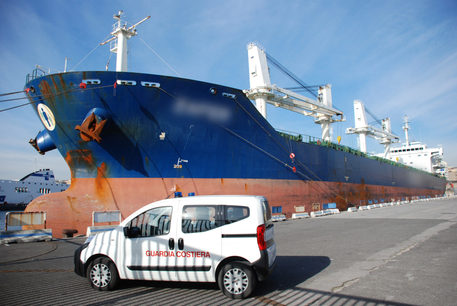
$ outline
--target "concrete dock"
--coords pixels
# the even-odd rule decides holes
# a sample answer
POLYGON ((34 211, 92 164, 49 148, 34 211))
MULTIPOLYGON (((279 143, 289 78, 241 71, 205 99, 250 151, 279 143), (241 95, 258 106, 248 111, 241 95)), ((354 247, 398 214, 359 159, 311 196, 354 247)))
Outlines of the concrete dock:
POLYGON ((277 267, 269 279, 259 285, 251 298, 243 301, 233 301, 225 297, 214 284, 126 281, 115 291, 103 292, 93 290, 87 280, 76 275, 73 271, 73 251, 86 240, 82 238, 0 245, 0 305, 160 305, 164 304, 201 305, 227 304, 272 305, 405 305, 457 305, 457 198, 378 208, 354 213, 345 212, 337 215, 279 222, 275 223, 275 238, 278 248, 277 267))

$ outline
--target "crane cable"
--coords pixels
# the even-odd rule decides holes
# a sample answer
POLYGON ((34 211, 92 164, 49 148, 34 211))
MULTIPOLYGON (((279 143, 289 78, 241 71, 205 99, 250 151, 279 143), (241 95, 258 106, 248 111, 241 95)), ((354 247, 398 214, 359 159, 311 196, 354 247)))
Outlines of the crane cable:
MULTIPOLYGON (((109 87, 114 87, 114 84, 110 85, 107 85, 94 87, 86 88, 80 88, 72 89, 64 91, 57 92, 54 94, 41 95, 41 97, 31 97, 32 101, 22 104, 2 109, 0 109, 0 113, 3 112, 22 107, 28 105, 37 103, 46 100, 49 96, 53 96, 53 97, 62 95, 77 91, 83 91, 99 89, 109 87)), ((0 100, 0 102, 9 102, 14 100, 29 99, 28 97, 21 97, 23 98, 7 99, 10 101, 4 100, 0 100)), ((25 92, 27 91, 22 91, 25 92)))
POLYGON ((294 74, 281 64, 269 54, 265 52, 267 59, 277 68, 282 72, 288 76, 303 88, 306 90, 312 95, 317 98, 317 95, 312 91, 308 88, 309 86, 301 80, 294 74))
POLYGON ((0 94, 0 97, 3 96, 11 95, 21 93, 25 93, 25 90, 21 90, 23 91, 18 91, 6 93, 0 94))
MULTIPOLYGON (((255 119, 253 115, 244 108, 236 97, 234 101, 238 104, 239 108, 243 110, 247 115, 251 117, 251 118, 274 142, 287 153, 291 153, 289 149, 282 144, 268 131, 261 125, 259 121, 255 119)), ((321 178, 315 173, 307 166, 299 160, 297 160, 297 164, 298 164, 310 174, 313 178, 298 170, 296 170, 296 173, 300 174, 303 178, 308 180, 318 182, 322 184, 326 184, 325 183, 322 178, 321 178)), ((222 127, 233 135, 237 137, 251 145, 272 158, 287 167, 293 170, 293 166, 288 165, 287 163, 274 156, 270 153, 254 144, 248 140, 245 139, 236 133, 228 129, 229 128, 222 127)), ((340 195, 332 190, 329 191, 337 197, 341 197, 340 195)), ((323 186, 319 186, 323 190, 326 188, 323 186)), ((291 147, 290 144, 290 139, 289 142, 289 147, 291 147)))

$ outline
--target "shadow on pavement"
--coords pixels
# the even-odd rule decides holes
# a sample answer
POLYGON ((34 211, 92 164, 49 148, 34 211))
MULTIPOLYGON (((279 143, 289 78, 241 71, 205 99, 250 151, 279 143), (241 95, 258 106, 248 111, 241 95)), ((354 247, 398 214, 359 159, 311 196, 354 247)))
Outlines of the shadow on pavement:
MULTIPOLYGON (((283 290, 293 288, 303 282, 324 270, 330 263, 330 259, 325 256, 277 256, 276 262, 276 266, 269 278, 263 282, 258 284, 253 296, 261 296, 277 290, 283 290)), ((177 282, 153 281, 123 281, 120 285, 119 289, 125 289, 138 286, 142 286, 158 288, 172 288, 195 289, 211 289, 218 290, 218 286, 214 283, 177 282)))
POLYGON ((276 266, 269 278, 262 283, 259 284, 254 294, 257 295, 264 295, 276 290, 283 290, 293 288, 319 273, 325 269, 330 265, 330 258, 325 256, 277 256, 276 262, 276 266))

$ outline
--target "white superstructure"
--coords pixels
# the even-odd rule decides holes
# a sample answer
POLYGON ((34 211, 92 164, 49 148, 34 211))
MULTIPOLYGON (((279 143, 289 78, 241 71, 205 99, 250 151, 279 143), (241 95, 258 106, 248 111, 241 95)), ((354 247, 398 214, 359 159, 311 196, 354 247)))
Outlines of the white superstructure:
POLYGON ((27 204, 39 196, 45 194, 64 191, 70 186, 66 183, 60 183, 55 181, 55 178, 52 170, 48 169, 43 169, 30 173, 19 181, 11 180, 0 180, 0 204, 27 204))
POLYGON ((424 144, 420 142, 410 142, 408 132, 409 128, 409 124, 407 116, 405 116, 403 128, 405 132, 405 136, 406 142, 400 147, 395 147, 390 149, 385 158, 425 171, 445 176, 447 171, 447 164, 443 160, 443 148, 441 147, 429 148, 424 144))

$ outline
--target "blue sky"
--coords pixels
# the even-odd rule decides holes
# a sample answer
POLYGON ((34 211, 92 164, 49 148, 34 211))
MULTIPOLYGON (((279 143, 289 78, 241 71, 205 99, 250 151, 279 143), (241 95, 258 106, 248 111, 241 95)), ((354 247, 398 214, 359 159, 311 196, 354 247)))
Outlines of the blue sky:
MULTIPOLYGON (((252 41, 260 43, 269 53, 308 84, 332 84, 333 105, 345 113, 346 122, 333 125, 334 139, 340 134, 343 144, 357 148, 356 136, 343 134, 347 127, 353 126, 353 99, 360 99, 378 118, 391 117, 393 130, 405 141, 401 127, 403 115, 408 115, 411 122, 410 138, 432 146, 443 145, 446 162, 451 166, 457 166, 457 1, 449 0, 361 1, 97 1, 48 1, 4 1, 0 2, 0 20, 3 29, 0 35, 0 93, 22 90, 25 82, 25 76, 38 64, 54 72, 63 71, 65 57, 69 57, 69 70, 103 70, 109 57, 109 47, 95 47, 108 37, 113 23, 112 15, 123 8, 127 22, 134 23, 151 14, 151 19, 138 27, 139 36, 129 40, 129 71, 180 76, 245 89, 249 87, 247 52, 246 45, 252 41), (174 68, 175 72, 162 62, 144 43, 145 42, 174 68), (77 65, 93 48, 96 48, 86 60, 77 65)), ((0 135, 0 179, 18 179, 35 169, 50 168, 54 170, 58 179, 69 179, 70 173, 63 159, 56 149, 42 157, 28 143, 43 127, 29 105, 10 111, 0 112, 2 131, 0 135)), ((268 111, 269 120, 275 128, 316 136, 320 136, 320 128, 310 118, 271 107, 268 111)), ((272 82, 283 87, 294 86, 272 68, 271 72, 272 82)), ((383 147, 370 140, 367 148, 372 152, 381 152, 383 147)), ((0 103, 0 110, 24 102, 20 100, 13 103, 0 103)), ((115 69, 115 58, 113 54, 109 70, 115 69)))

